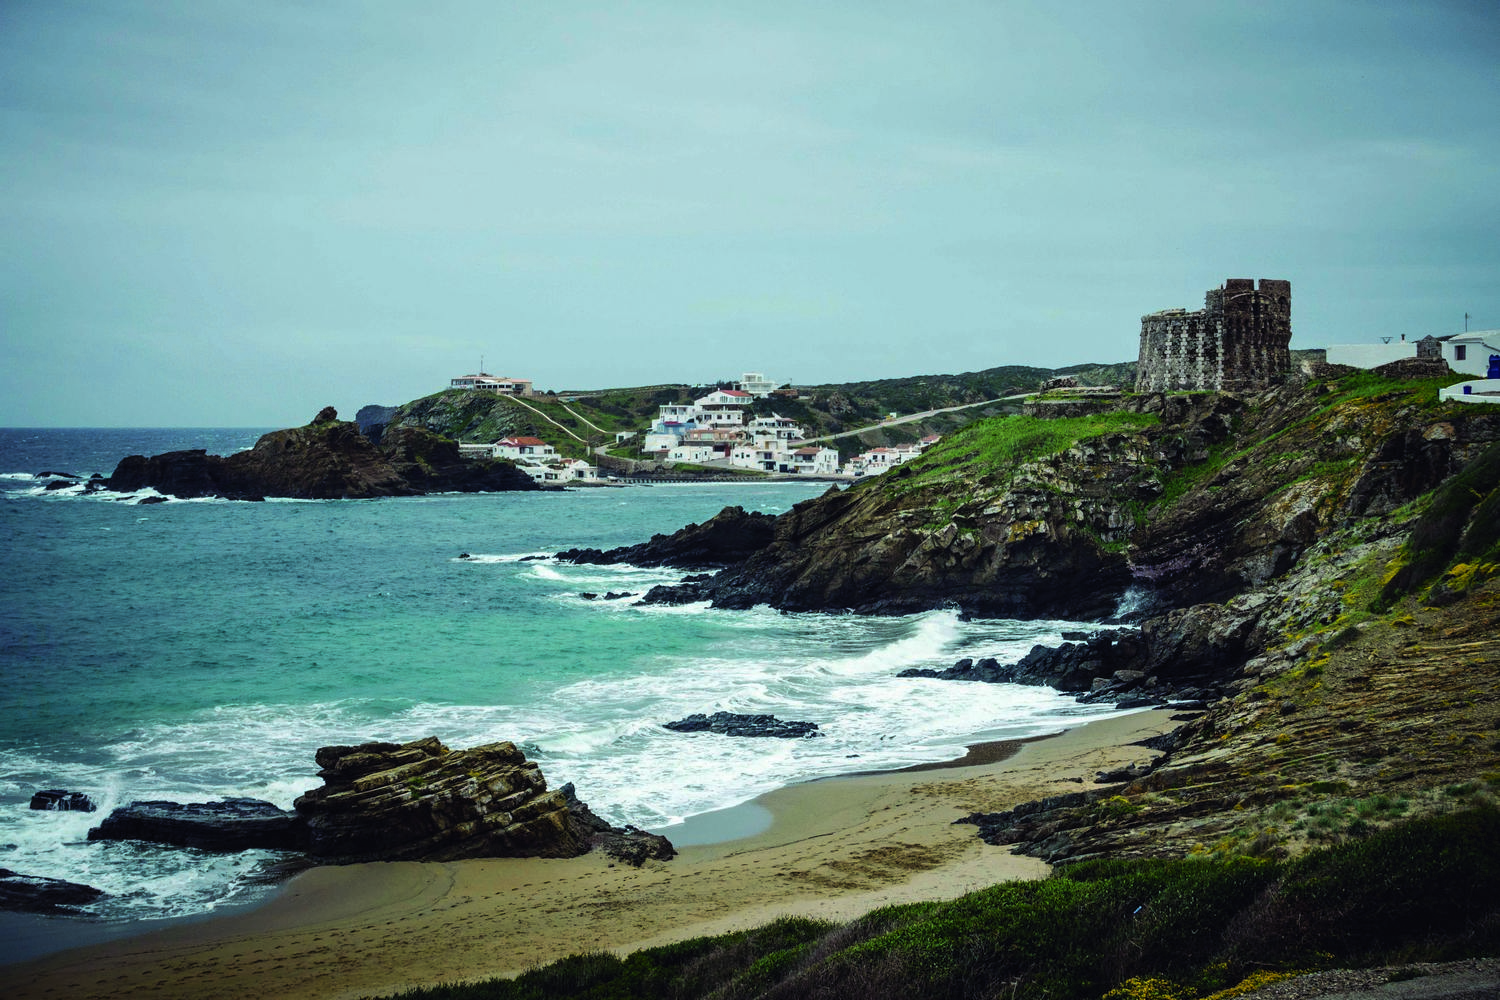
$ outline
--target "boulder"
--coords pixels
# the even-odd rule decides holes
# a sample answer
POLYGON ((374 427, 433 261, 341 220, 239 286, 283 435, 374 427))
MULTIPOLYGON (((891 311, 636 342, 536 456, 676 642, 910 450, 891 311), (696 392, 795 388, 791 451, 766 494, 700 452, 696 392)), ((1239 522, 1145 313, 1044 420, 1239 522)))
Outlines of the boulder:
POLYGON ((570 781, 558 790, 568 804, 571 824, 578 837, 589 845, 590 849, 601 851, 611 858, 634 867, 640 867, 648 860, 667 861, 676 855, 675 848, 666 837, 645 831, 628 824, 624 828, 615 827, 593 813, 587 805, 578 799, 573 785, 570 781))
POLYGON ((30 810, 47 811, 71 811, 94 812, 97 807, 91 798, 86 793, 69 791, 58 789, 37 791, 32 797, 29 806, 30 810))
POLYGON ((694 714, 680 720, 663 724, 664 728, 678 732, 711 732, 723 735, 741 737, 810 738, 820 736, 818 724, 804 721, 780 721, 773 715, 764 714, 754 715, 718 712, 712 715, 694 714))
POLYGON ((90 886, 52 878, 24 875, 8 869, 0 868, 0 910, 54 915, 73 913, 79 907, 91 903, 105 895, 101 890, 90 886))
POLYGON ((168 801, 136 801, 112 811, 99 826, 89 831, 88 840, 140 840, 176 846, 221 851, 238 851, 250 849, 297 850, 304 845, 303 827, 297 817, 268 802, 251 798, 229 798, 216 802, 182 804, 168 801))
POLYGON ((322 861, 339 863, 382 860, 447 860, 482 857, 571 857, 587 852, 589 845, 572 823, 567 798, 560 792, 548 790, 540 769, 508 741, 456 751, 448 749, 435 736, 403 744, 381 742, 320 748, 316 756, 325 784, 297 798, 294 808, 307 826, 307 852, 322 861))

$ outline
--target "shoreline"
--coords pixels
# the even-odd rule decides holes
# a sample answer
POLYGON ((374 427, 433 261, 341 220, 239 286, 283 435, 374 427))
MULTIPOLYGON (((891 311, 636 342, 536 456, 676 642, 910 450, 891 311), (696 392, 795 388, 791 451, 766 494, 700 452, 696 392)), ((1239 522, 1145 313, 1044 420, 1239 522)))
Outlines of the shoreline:
MULTIPOLYGON (((969 812, 1005 809, 1027 800, 1091 786, 1094 772, 1149 758, 1153 751, 1128 744, 1175 727, 1168 710, 1151 710, 1087 722, 1048 738, 975 744, 964 758, 934 766, 845 776, 783 787, 720 813, 722 839, 680 844, 678 858, 630 869, 595 853, 572 859, 491 859, 441 863, 402 862, 314 868, 295 876, 269 899, 242 911, 194 919, 5 966, 14 998, 67 995, 72 1000, 148 995, 184 1000, 261 994, 308 1000, 390 994, 409 987, 509 975, 577 952, 603 949, 623 953, 691 937, 745 929, 788 914, 844 921, 890 903, 950 898, 1003 880, 1042 877, 1050 868, 1044 862, 983 844, 971 827, 952 823, 969 812), (975 755, 1000 758, 975 764, 975 755)), ((697 816, 673 830, 681 836, 697 816)))

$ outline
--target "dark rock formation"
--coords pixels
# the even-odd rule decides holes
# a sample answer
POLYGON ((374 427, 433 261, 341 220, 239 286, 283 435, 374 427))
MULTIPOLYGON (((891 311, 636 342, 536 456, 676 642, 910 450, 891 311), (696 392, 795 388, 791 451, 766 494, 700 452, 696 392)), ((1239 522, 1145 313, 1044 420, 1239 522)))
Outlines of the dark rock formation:
POLYGON ((97 807, 91 798, 86 793, 69 791, 58 789, 37 791, 28 803, 31 810, 48 811, 71 811, 94 812, 97 807))
POLYGON ((1409 379, 1424 379, 1440 377, 1449 377, 1455 374, 1447 362, 1439 356, 1431 358, 1425 357, 1413 357, 1400 359, 1377 367, 1373 372, 1386 378, 1409 379))
POLYGON ((166 801, 138 801, 113 810, 99 826, 89 831, 88 840, 140 840, 176 846, 222 851, 238 851, 250 849, 297 850, 304 846, 304 831, 296 816, 262 800, 247 798, 231 798, 216 802, 184 804, 166 801))
POLYGON ((559 552, 556 558, 574 563, 601 564, 622 563, 646 567, 668 566, 684 568, 719 567, 739 564, 768 545, 772 540, 776 517, 761 513, 748 513, 741 507, 732 505, 702 524, 691 524, 669 536, 658 534, 642 544, 605 551, 594 549, 575 549, 559 552))
POLYGON ((493 492, 538 489, 536 482, 512 463, 499 460, 473 460, 461 458, 457 442, 420 427, 399 426, 386 429, 381 440, 380 450, 395 473, 417 492, 493 492))
POLYGON ((1017 845, 1012 852, 1028 854, 1052 862, 1074 857, 1074 839, 1081 814, 1097 821, 1103 816, 1099 803, 1118 791, 1119 786, 1057 795, 1020 804, 1013 809, 994 813, 977 813, 955 820, 955 824, 974 824, 982 841, 992 845, 1017 845))
POLYGON ((592 849, 601 851, 611 858, 634 867, 640 867, 647 860, 668 861, 677 854, 668 838, 628 825, 622 828, 615 827, 593 813, 587 805, 578 799, 573 785, 570 781, 558 790, 567 802, 571 823, 576 835, 592 849))
POLYGON ((663 724, 664 728, 679 732, 707 732, 736 737, 810 738, 820 736, 818 724, 804 721, 783 721, 770 714, 753 715, 722 712, 717 712, 712 715, 694 714, 680 720, 663 724))
POLYGON ((87 905, 106 895, 100 890, 89 886, 62 880, 20 874, 11 870, 0 868, 0 910, 6 911, 58 915, 76 913, 78 907, 87 905))
POLYGON ((448 750, 435 736, 405 744, 383 743, 323 747, 315 755, 326 785, 300 796, 294 806, 307 825, 307 852, 324 861, 346 862, 380 860, 447 860, 476 857, 569 857, 584 853, 589 848, 572 823, 566 795, 549 791, 538 767, 508 741, 457 751, 448 750))
POLYGON ((361 433, 378 445, 381 441, 385 430, 397 413, 398 407, 369 404, 360 408, 355 415, 355 422, 361 433))
POLYGON ((540 488, 529 477, 505 461, 471 462, 460 460, 456 443, 414 427, 386 433, 385 448, 377 448, 353 423, 339 422, 333 407, 327 407, 307 426, 267 433, 251 449, 227 457, 211 456, 201 449, 165 453, 154 457, 127 456, 105 483, 111 491, 134 492, 148 487, 177 498, 214 497, 254 501, 268 496, 310 499, 354 499, 415 495, 427 492, 525 490, 540 488))
POLYGON ((629 864, 669 859, 675 852, 667 839, 632 827, 616 828, 600 819, 578 800, 570 785, 550 793, 537 766, 508 741, 452 752, 434 736, 404 744, 378 742, 320 748, 316 756, 325 785, 299 796, 291 813, 264 801, 240 798, 211 803, 136 802, 115 810, 88 835, 90 840, 130 839, 212 850, 264 849, 302 851, 323 864, 384 860, 449 860, 484 857, 570 857, 597 848, 629 864))

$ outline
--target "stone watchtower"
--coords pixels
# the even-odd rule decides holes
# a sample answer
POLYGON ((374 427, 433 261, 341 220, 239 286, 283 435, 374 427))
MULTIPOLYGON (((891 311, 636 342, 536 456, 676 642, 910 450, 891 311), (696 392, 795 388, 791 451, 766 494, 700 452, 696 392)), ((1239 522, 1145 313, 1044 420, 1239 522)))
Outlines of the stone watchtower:
POLYGON ((1143 316, 1136 390, 1140 392, 1188 391, 1250 391, 1270 386, 1290 369, 1290 281, 1270 279, 1245 279, 1227 279, 1222 287, 1206 292, 1204 310, 1192 312, 1181 309, 1166 310, 1143 316))

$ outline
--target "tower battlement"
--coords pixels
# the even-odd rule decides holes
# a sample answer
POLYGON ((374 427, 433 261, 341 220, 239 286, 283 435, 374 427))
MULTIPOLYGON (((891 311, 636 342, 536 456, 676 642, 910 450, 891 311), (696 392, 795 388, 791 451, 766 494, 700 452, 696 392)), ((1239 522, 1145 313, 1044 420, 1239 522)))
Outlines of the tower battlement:
POLYGON ((1136 388, 1138 392, 1189 391, 1250 391, 1271 385, 1290 368, 1290 281, 1275 279, 1255 279, 1232 278, 1206 293, 1204 310, 1190 312, 1184 309, 1168 309, 1143 316, 1136 388))

